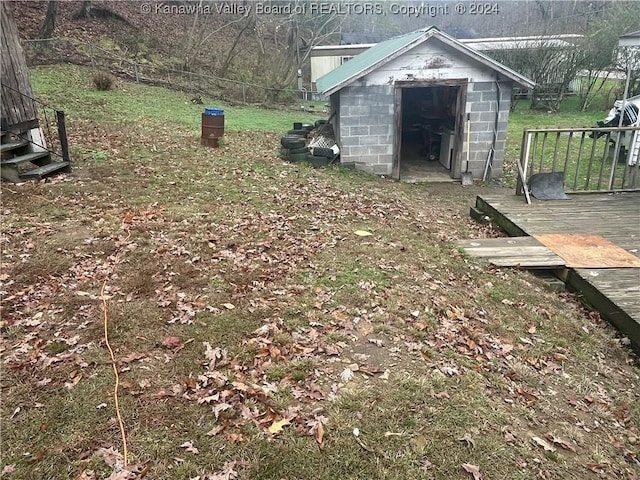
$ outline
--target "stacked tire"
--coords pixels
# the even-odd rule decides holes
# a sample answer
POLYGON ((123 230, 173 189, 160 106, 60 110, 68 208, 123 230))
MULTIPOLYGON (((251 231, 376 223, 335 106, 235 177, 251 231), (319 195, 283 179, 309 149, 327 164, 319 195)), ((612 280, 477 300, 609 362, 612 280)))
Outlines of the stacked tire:
POLYGON ((307 138, 311 131, 323 125, 327 121, 323 120, 318 120, 314 124, 294 123, 292 128, 280 139, 281 149, 280 153, 282 158, 293 163, 310 161, 315 168, 325 165, 329 162, 326 157, 318 158, 310 154, 307 144, 307 138))
POLYGON ((306 143, 305 137, 289 133, 282 137, 280 142, 281 144, 281 157, 291 162, 305 161, 307 160, 308 150, 306 143))
POLYGON ((335 157, 334 151, 329 148, 313 147, 309 154, 308 159, 312 164, 314 168, 320 168, 329 164, 335 157))
POLYGON ((307 161, 307 158, 309 151, 306 144, 306 140, 309 133, 313 128, 314 125, 298 123, 294 123, 292 129, 288 131, 286 135, 281 138, 281 157, 291 162, 307 161))

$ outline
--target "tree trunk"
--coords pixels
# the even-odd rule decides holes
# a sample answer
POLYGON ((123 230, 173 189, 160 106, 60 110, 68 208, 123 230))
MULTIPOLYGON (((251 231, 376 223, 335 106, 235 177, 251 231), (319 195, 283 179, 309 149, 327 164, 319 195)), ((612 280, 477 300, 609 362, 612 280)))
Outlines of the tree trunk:
POLYGON ((55 28, 56 13, 57 7, 57 1, 53 0, 48 1, 48 5, 44 21, 40 29, 38 37, 42 39, 50 38, 55 28))
POLYGON ((81 9, 78 15, 79 18, 89 18, 91 15, 91 8, 92 10, 91 0, 84 0, 82 3, 81 9))
POLYGON ((235 37, 235 40, 232 46, 228 52, 221 68, 218 75, 224 79, 233 59, 235 50, 237 47, 241 38, 243 37, 245 33, 249 28, 254 26, 255 22, 253 17, 250 17, 244 26, 235 37))

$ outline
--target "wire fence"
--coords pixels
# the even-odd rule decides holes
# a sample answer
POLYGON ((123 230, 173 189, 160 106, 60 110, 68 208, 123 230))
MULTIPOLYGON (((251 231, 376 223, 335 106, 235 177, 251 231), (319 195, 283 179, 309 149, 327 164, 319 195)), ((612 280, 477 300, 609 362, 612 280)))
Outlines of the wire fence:
POLYGON ((310 101, 316 98, 309 92, 292 88, 282 89, 266 87, 262 85, 214 76, 210 74, 176 69, 141 61, 134 61, 127 57, 127 52, 117 48, 107 49, 95 44, 67 38, 55 37, 56 38, 24 40, 23 45, 28 65, 37 65, 63 63, 90 66, 97 69, 108 71, 115 75, 144 83, 163 86, 229 101, 233 101, 244 104, 285 104, 300 100, 310 101))

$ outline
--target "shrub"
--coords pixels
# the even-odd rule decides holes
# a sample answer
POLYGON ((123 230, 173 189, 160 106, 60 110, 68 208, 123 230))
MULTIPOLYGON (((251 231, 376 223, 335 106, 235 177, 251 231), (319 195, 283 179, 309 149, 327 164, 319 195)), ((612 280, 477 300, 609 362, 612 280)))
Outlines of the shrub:
POLYGON ((93 75, 93 83, 96 89, 103 91, 111 90, 115 82, 115 77, 108 72, 102 71, 96 71, 93 75))

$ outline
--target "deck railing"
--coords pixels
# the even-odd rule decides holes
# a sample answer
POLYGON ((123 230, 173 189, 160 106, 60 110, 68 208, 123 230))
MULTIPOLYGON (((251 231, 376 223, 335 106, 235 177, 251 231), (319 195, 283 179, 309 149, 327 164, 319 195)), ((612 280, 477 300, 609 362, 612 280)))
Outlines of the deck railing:
POLYGON ((531 176, 537 173, 564 173, 565 190, 569 192, 584 191, 616 191, 640 189, 640 163, 638 159, 638 147, 640 143, 640 126, 615 128, 571 128, 533 129, 524 131, 518 168, 520 172, 516 192, 519 196, 524 193, 523 182, 527 183, 531 176), (616 143, 619 149, 616 154, 616 143))
POLYGON ((70 161, 68 142, 67 137, 65 116, 64 112, 56 109, 3 83, 2 87, 9 90, 22 97, 22 102, 33 102, 33 110, 37 116, 35 125, 5 125, 3 120, 2 130, 7 132, 21 139, 29 142, 37 147, 48 151, 52 154, 58 157, 63 161, 70 161), (28 130, 34 126, 40 127, 44 138, 41 141, 28 134, 28 130))

